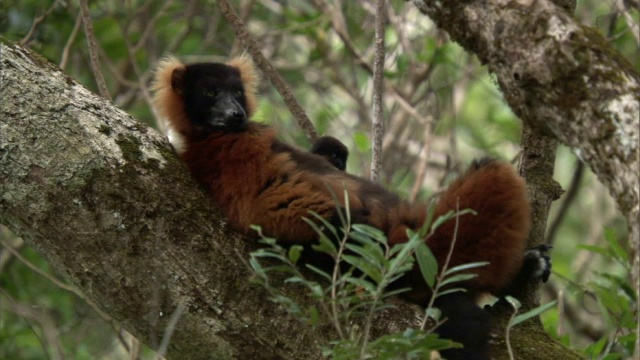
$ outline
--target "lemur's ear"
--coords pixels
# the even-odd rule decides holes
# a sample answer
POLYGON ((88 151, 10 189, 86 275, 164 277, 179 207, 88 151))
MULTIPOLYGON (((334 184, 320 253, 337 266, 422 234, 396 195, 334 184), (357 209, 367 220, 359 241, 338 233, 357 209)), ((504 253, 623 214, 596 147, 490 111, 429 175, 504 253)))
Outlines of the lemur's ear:
POLYGON ((179 132, 186 130, 190 125, 184 110, 184 104, 182 100, 182 83, 186 69, 184 64, 171 55, 162 59, 157 66, 154 75, 154 80, 152 85, 152 89, 155 94, 154 99, 154 106, 158 113, 165 128, 169 128, 179 132))
POLYGON ((239 70, 241 75, 241 78, 244 88, 247 107, 248 117, 250 117, 255 113, 257 106, 257 92, 260 80, 259 73, 249 55, 244 54, 230 60, 227 64, 239 70))

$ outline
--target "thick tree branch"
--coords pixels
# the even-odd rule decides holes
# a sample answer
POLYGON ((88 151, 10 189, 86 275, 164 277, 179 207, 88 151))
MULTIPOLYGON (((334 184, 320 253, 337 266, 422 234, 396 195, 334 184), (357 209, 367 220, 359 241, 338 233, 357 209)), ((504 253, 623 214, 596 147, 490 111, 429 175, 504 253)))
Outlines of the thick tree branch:
MULTIPOLYGON (((262 289, 251 284, 251 275, 245 262, 255 243, 245 241, 226 228, 223 218, 192 180, 164 137, 136 121, 104 99, 91 93, 38 55, 18 46, 0 44, 0 220, 48 259, 55 268, 65 274, 91 300, 133 334, 153 348, 160 349, 163 335, 176 309, 182 309, 167 349, 167 357, 179 359, 320 359, 318 344, 332 336, 327 330, 313 331, 270 301, 262 289)), ((399 303, 399 309, 382 314, 375 332, 399 331, 412 326, 406 319, 417 319, 413 306, 399 303)), ((309 302, 300 289, 284 287, 289 296, 304 304, 309 302)))

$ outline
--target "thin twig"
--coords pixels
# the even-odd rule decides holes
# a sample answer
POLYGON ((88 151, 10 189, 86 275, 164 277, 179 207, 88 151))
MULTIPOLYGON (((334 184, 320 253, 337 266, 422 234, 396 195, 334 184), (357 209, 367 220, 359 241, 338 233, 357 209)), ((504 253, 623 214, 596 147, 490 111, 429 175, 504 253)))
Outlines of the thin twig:
POLYGON ((370 179, 375 182, 379 181, 382 159, 382 141, 384 134, 383 109, 383 100, 384 92, 383 88, 384 70, 385 48, 385 0, 377 0, 376 6, 375 25, 375 51, 373 81, 373 106, 372 133, 373 141, 370 179))
POLYGON ((286 83, 264 56, 257 44, 240 18, 227 0, 217 0, 222 13, 233 28, 255 63, 270 80, 272 84, 282 97, 286 105, 297 121, 300 127, 303 131, 310 142, 315 142, 318 136, 315 127, 309 119, 304 110, 297 101, 288 87, 286 83))
POLYGON ((4 241, 5 240, 0 239, 0 243, 3 247, 24 264, 30 269, 44 277, 55 285, 63 289, 73 293, 82 299, 83 297, 82 293, 75 287, 71 285, 67 284, 47 273, 25 258, 18 252, 9 244, 4 241))
MULTIPOLYGON (((322 0, 316 0, 313 4, 325 14, 330 14, 332 26, 334 30, 338 35, 347 49, 355 59, 355 63, 359 65, 364 70, 369 74, 373 76, 374 72, 373 66, 370 65, 358 51, 346 30, 346 26, 342 12, 338 11, 322 0)), ((431 122, 420 114, 410 102, 407 96, 400 91, 395 85, 383 79, 385 88, 401 107, 420 122, 426 124, 431 122)))
MULTIPOLYGON (((441 269, 439 269, 439 274, 436 278, 436 280, 432 295, 426 308, 426 310, 430 309, 433 307, 436 298, 440 289, 440 285, 445 279, 445 273, 447 272, 455 246, 457 240, 457 236, 459 227, 459 219, 460 215, 459 204, 459 198, 456 198, 456 209, 454 227, 454 231, 448 253, 444 263, 441 269)), ((420 327, 421 330, 424 330, 426 325, 428 322, 428 311, 426 311, 425 317, 424 317, 420 327)), ((427 238, 433 234, 435 229, 431 229, 431 230, 427 238)))
POLYGON ((518 312, 518 308, 514 308, 514 312, 511 315, 505 330, 505 340, 509 357, 510 360, 514 360, 514 355, 513 350, 510 343, 510 332, 512 325, 514 319, 518 312))
POLYGON ((337 306, 338 301, 336 292, 338 284, 338 279, 341 275, 340 270, 341 260, 344 252, 346 248, 346 244, 349 238, 348 236, 351 225, 349 220, 347 224, 343 224, 344 228, 343 236, 339 243, 339 247, 336 255, 334 267, 332 275, 331 292, 331 312, 335 328, 339 335, 340 339, 345 339, 340 322, 340 315, 337 306))
POLYGON ((624 0, 617 0, 614 5, 617 9, 622 15, 624 17, 628 27, 628 29, 632 35, 636 43, 636 45, 640 45, 640 27, 638 23, 634 19, 630 12, 631 7, 627 8, 624 0))
POLYGON ((143 73, 137 63, 135 58, 136 48, 129 40, 128 26, 121 26, 121 29, 124 41, 127 49, 128 59, 133 69, 137 79, 139 88, 148 107, 153 113, 157 128, 165 132, 165 125, 163 121, 159 121, 161 117, 158 113, 156 108, 153 104, 152 96, 149 89, 146 85, 146 81, 148 77, 148 73, 143 73))
POLYGON ((414 203, 426 177, 430 154, 432 141, 431 142, 432 128, 432 124, 430 123, 425 125, 424 130, 424 144, 421 150, 419 159, 421 160, 416 174, 416 179, 410 193, 408 200, 414 203))
POLYGON ((69 37, 64 47, 62 52, 62 56, 60 61, 59 66, 62 70, 66 67, 70 51, 73 44, 76 38, 82 24, 82 17, 80 13, 78 13, 72 32, 69 37))
POLYGON ((171 316, 169 321, 164 331, 162 340, 157 352, 160 357, 164 357, 169 345, 170 340, 176 328, 177 323, 181 317, 187 305, 183 302, 180 302, 171 316))
POLYGON ((49 311, 43 310, 38 310, 36 307, 19 303, 3 290, 0 290, 0 294, 2 298, 8 300, 3 304, 8 310, 21 317, 29 324, 34 334, 38 339, 48 359, 55 360, 65 360, 64 349, 59 338, 59 332, 56 328, 56 323, 49 313, 49 311), (37 322, 40 325, 41 333, 44 339, 40 337, 33 327, 31 321, 37 322), (48 349, 53 348, 51 352, 48 349))
POLYGON ((129 357, 127 358, 130 360, 136 360, 140 359, 141 349, 141 344, 139 340, 134 336, 125 330, 123 330, 127 339, 128 338, 130 341, 128 345, 127 344, 129 357))
POLYGON ((184 41, 191 32, 193 28, 193 23, 196 18, 197 8, 197 2, 191 1, 188 6, 187 10, 181 18, 181 19, 185 24, 180 32, 176 35, 175 35, 170 43, 167 47, 167 53, 174 53, 177 49, 184 41))
MULTIPOLYGON (((244 23, 248 20, 252 10, 254 7, 254 0, 245 0, 241 2, 240 7, 240 18, 244 23)), ((236 54, 241 52, 243 46, 241 40, 237 38, 233 42, 231 49, 230 54, 236 54)))
POLYGON ((111 322, 112 318, 101 310, 95 303, 85 297, 75 286, 67 284, 61 281, 39 268, 24 257, 12 247, 4 241, 5 240, 0 239, 0 245, 1 245, 15 256, 19 260, 32 270, 44 277, 55 285, 74 294, 80 298, 86 301, 96 312, 100 316, 106 321, 111 322))
MULTIPOLYGON (((6 252, 0 252, 0 277, 2 276, 5 270, 11 263, 14 258, 13 254, 8 251, 6 252)), ((26 245, 22 239, 22 238, 18 237, 14 235, 13 236, 9 235, 4 237, 11 247, 17 251, 21 251, 19 250, 26 245)), ((5 230, 3 225, 0 225, 0 239, 4 234, 2 233, 9 230, 5 230)))
POLYGON ((105 80, 103 76, 98 56, 98 47, 94 33, 87 0, 79 0, 82 18, 90 56, 90 64, 101 96, 111 101, 112 99, 108 91, 105 80))
POLYGON ((30 29, 23 39, 20 41, 20 45, 26 45, 30 40, 38 26, 54 11, 55 7, 59 4, 66 8, 66 3, 62 2, 58 0, 55 0, 51 6, 46 10, 44 14, 35 18, 32 25, 30 29))
POLYGON ((141 35, 139 39, 136 43, 132 45, 132 50, 133 54, 137 53, 146 43, 151 33, 155 30, 155 26, 159 19, 165 16, 167 12, 169 7, 173 4, 173 0, 165 1, 161 8, 157 11, 151 19, 145 19, 139 22, 144 22, 144 28, 141 35))

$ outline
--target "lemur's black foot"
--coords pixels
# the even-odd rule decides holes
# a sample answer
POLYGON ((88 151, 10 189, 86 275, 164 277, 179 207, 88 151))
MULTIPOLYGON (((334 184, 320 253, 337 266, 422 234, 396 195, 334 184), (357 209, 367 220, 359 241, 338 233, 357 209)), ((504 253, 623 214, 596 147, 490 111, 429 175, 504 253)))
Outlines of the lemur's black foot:
POLYGON ((522 270, 522 272, 529 274, 530 278, 540 278, 543 282, 547 282, 551 273, 552 264, 548 252, 552 247, 551 245, 543 244, 527 251, 525 254, 522 270))
POLYGON ((459 291, 438 297, 434 302, 434 306, 440 310, 445 321, 434 330, 441 338, 453 340, 459 343, 463 344, 464 348, 456 348, 440 351, 441 357, 451 360, 489 360, 489 344, 491 325, 491 315, 484 310, 478 307, 473 296, 466 292, 459 291))

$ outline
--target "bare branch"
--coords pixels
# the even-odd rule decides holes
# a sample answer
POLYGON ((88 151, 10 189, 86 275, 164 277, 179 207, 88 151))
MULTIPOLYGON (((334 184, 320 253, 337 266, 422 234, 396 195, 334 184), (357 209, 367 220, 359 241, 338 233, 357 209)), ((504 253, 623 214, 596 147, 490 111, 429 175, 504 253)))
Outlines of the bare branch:
POLYGON ((285 82, 261 52, 259 47, 240 18, 227 0, 218 0, 219 7, 230 25, 234 28, 236 34, 240 39, 251 56, 254 62, 270 80, 272 84, 281 95, 286 105, 296 119, 300 127, 303 131, 310 142, 315 142, 318 136, 313 124, 309 119, 304 110, 297 101, 285 82))
MULTIPOLYGON (((1 297, 6 300, 3 305, 10 311, 23 318, 31 325, 32 322, 39 324, 43 338, 39 336, 38 337, 44 351, 50 360, 64 360, 65 358, 63 347, 58 335, 58 331, 55 322, 49 313, 46 311, 39 310, 33 306, 23 304, 19 303, 3 290, 0 290, 1 297)), ((34 329, 34 333, 37 337, 37 333, 34 329)))
POLYGON ((420 162, 416 174, 416 179, 410 193, 408 200, 411 202, 415 202, 416 199, 419 192, 422 187, 427 174, 427 170, 430 156, 432 140, 432 134, 433 124, 429 123, 424 126, 423 146, 419 155, 420 162))
POLYGON ((92 69, 100 93, 105 99, 112 100, 105 82, 102 72, 98 55, 98 47, 93 30, 93 28, 88 5, 88 0, 79 0, 84 29, 90 55, 90 61, 92 69))
POLYGON ((66 66, 71 48, 76 38, 82 24, 82 18, 81 13, 78 13, 73 29, 63 49, 61 59, 59 65, 60 68, 64 70, 66 66))
POLYGON ((157 112, 156 108, 153 104, 152 96, 146 84, 146 82, 150 76, 150 72, 143 73, 136 61, 135 54, 141 43, 139 41, 136 47, 133 47, 129 39, 128 26, 121 26, 121 29, 124 41, 127 49, 128 59, 133 69, 138 81, 138 86, 142 93, 143 98, 153 113, 157 128, 165 132, 165 125, 163 121, 159 121, 160 116, 157 112))
POLYGON ((59 0, 54 0, 50 7, 41 15, 35 18, 32 25, 30 29, 23 39, 20 42, 21 45, 27 45, 39 25, 54 11, 56 6, 59 5, 65 7, 68 5, 64 2, 59 0))
POLYGON ((42 270, 25 258, 17 251, 10 245, 4 241, 5 240, 0 239, 0 243, 6 250, 12 254, 25 265, 33 271, 42 276, 51 282, 58 287, 74 294, 81 298, 83 298, 82 294, 75 286, 69 285, 60 280, 56 278, 52 275, 42 270))
POLYGON ((376 4, 375 27, 375 52, 373 82, 372 140, 373 144, 372 149, 371 172, 370 177, 372 181, 379 181, 382 158, 382 140, 384 135, 383 102, 384 93, 383 89, 385 50, 385 35, 386 17, 385 0, 377 0, 376 4))

